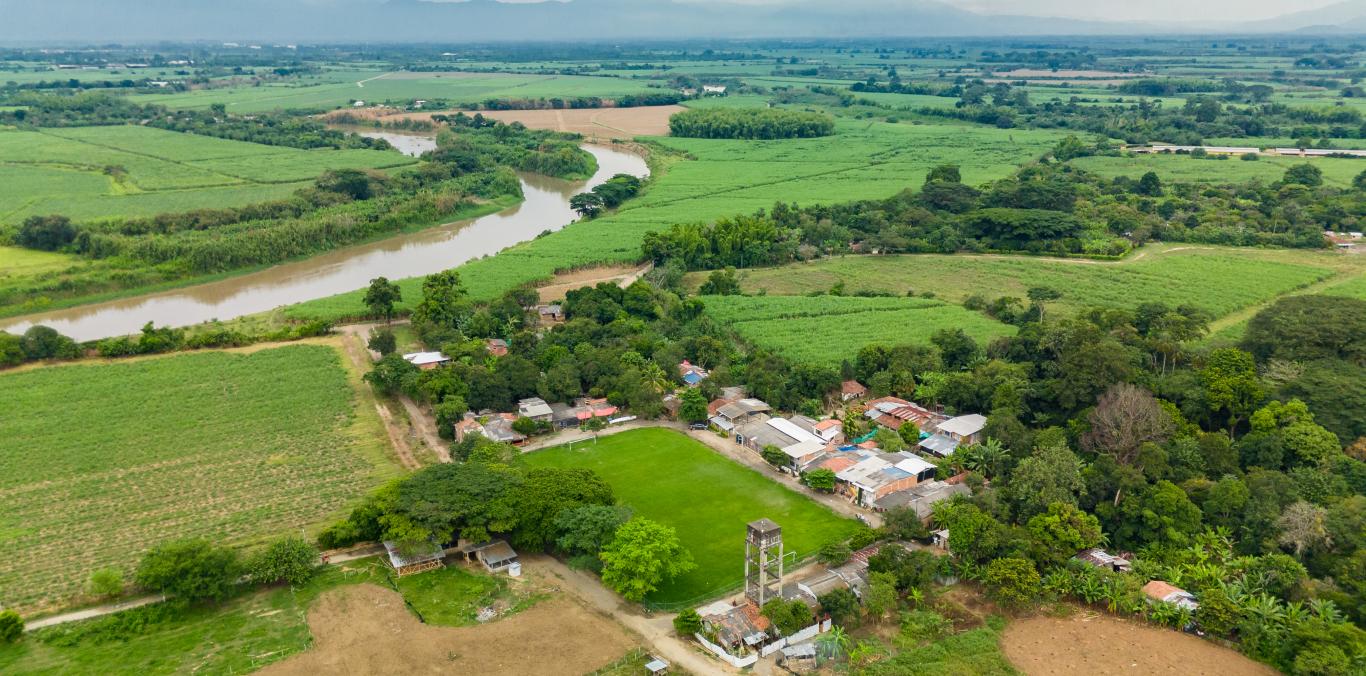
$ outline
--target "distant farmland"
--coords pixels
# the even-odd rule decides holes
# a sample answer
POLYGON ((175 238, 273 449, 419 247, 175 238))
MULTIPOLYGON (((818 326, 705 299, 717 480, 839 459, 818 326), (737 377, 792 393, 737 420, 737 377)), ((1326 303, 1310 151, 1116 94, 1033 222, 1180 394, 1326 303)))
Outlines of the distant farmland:
POLYGON ((943 329, 961 329, 981 345, 997 337, 1015 334, 1015 328, 959 306, 925 298, 886 298, 778 296, 749 297, 739 296, 704 297, 707 314, 734 330, 749 343, 775 351, 796 362, 838 366, 843 359, 853 360, 860 348, 872 344, 897 345, 927 344, 934 333, 943 329))
POLYGON ((408 165, 417 161, 396 152, 355 149, 336 149, 305 150, 229 140, 138 126, 99 126, 36 131, 0 129, 0 184, 7 186, 0 194, 0 224, 18 222, 31 215, 61 214, 77 220, 130 216, 145 216, 203 208, 231 207, 285 197, 329 169, 352 168, 378 169, 408 165))
POLYGON ((345 508, 389 471, 384 434, 372 412, 355 411, 353 390, 335 349, 305 344, 245 354, 206 352, 111 363, 43 367, 0 375, 0 439, 5 439, 0 461, 0 545, 8 554, 0 559, 0 606, 32 612, 67 602, 81 592, 91 571, 111 566, 131 573, 142 551, 161 542, 185 536, 216 537, 238 545, 310 527, 345 508))

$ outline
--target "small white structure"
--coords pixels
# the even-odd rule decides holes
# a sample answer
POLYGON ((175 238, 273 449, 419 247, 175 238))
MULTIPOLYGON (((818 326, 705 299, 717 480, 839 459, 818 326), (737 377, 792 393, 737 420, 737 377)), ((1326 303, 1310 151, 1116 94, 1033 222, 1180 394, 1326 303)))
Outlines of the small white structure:
POLYGON ((655 675, 667 673, 670 665, 667 661, 654 655, 650 655, 650 660, 644 665, 648 673, 655 675))
POLYGON ((703 92, 707 94, 725 94, 727 90, 727 87, 723 85, 703 85, 703 92))
POLYGON ((429 370, 451 361, 449 357, 438 351, 434 352, 421 352, 404 354, 403 359, 423 370, 429 370))

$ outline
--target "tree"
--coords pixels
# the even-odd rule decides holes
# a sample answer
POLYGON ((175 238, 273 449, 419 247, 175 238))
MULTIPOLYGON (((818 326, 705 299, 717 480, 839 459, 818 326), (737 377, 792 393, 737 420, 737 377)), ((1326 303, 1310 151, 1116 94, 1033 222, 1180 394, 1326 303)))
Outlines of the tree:
POLYGON ((221 600, 229 594, 241 570, 235 550, 215 545, 205 539, 185 539, 162 544, 149 551, 143 556, 135 576, 135 583, 142 588, 192 600, 221 600))
POLYGON ((1037 514, 1046 512, 1053 503, 1076 505, 1078 496, 1087 485, 1082 477, 1082 461, 1061 441, 1036 449, 1031 456, 1020 462, 1011 475, 1006 491, 1015 510, 1016 518, 1025 521, 1037 514))
POLYGON ((1229 637, 1236 628, 1240 618, 1240 611, 1237 605, 1231 600, 1221 587, 1215 585, 1207 588, 1200 594, 1199 605, 1194 617, 1196 623, 1204 630, 1218 636, 1229 637))
POLYGON ((852 552, 848 544, 841 541, 828 542, 820 548, 818 555, 821 561, 829 565, 836 566, 844 565, 850 559, 852 552))
POLYGON ((703 624, 700 616, 694 608, 686 608, 674 617, 673 624, 676 634, 680 637, 687 638, 699 633, 703 630, 703 624))
POLYGON ((419 368, 406 360, 399 353, 393 352, 380 359, 372 370, 362 378, 368 382, 378 391, 382 394, 390 396, 410 390, 417 380, 421 372, 419 368))
POLYGON ((23 633, 25 624, 20 615, 14 610, 0 611, 0 643, 13 643, 19 640, 23 633))
POLYGON ((868 613, 877 623, 881 623, 887 614, 896 608, 898 598, 895 584, 896 580, 895 576, 889 573, 870 573, 867 589, 864 596, 864 605, 868 613))
POLYGON ((925 180, 926 185, 933 182, 962 183, 960 168, 956 164, 943 164, 933 167, 927 174, 925 180))
POLYGON ((1272 359, 1291 361, 1309 361, 1323 359, 1340 359, 1360 363, 1366 360, 1366 343, 1359 338, 1366 333, 1366 299, 1320 295, 1286 296, 1259 312, 1249 321, 1241 345, 1263 364, 1272 359))
POLYGON ((590 219, 594 218, 602 212, 605 206, 602 196, 593 192, 578 193, 569 199, 569 207, 584 218, 590 219))
POLYGON ((1097 518, 1068 503, 1055 502, 1049 505, 1046 513, 1036 515, 1028 521, 1027 525, 1041 564, 1062 564, 1078 552, 1099 545, 1104 538, 1097 518))
POLYGON ((371 280, 364 296, 363 301, 372 315, 382 316, 388 324, 391 320, 395 304, 402 300, 402 291, 398 285, 389 281, 386 277, 381 276, 371 280))
POLYGON ((771 465, 779 468, 791 466, 792 459, 778 447, 770 444, 763 447, 761 454, 762 458, 771 465))
POLYGON ((1030 287, 1027 291, 1027 297, 1038 310, 1038 318, 1041 323, 1044 320, 1046 303, 1061 298, 1062 293, 1050 287, 1042 286, 1030 287))
POLYGON ((821 467, 811 470, 802 475, 802 482, 813 490, 826 493, 831 493, 835 490, 836 475, 834 471, 828 468, 821 467))
POLYGON ((1314 165, 1307 163, 1303 163, 1294 165, 1287 169, 1282 179, 1282 183, 1287 184, 1296 184, 1311 187, 1317 187, 1322 185, 1323 181, 1323 174, 1321 169, 1314 165))
POLYGON ((1142 175, 1136 187, 1135 192, 1140 195, 1155 197, 1163 195, 1163 187, 1160 179, 1155 172, 1150 171, 1142 175))
POLYGON ((122 572, 115 568, 101 568, 91 574, 88 587, 91 594, 95 596, 108 598, 120 595, 124 589, 124 577, 122 572))
POLYGON ((312 544, 301 538, 294 536, 287 536, 272 542, 267 548, 251 558, 247 565, 248 573, 252 581, 257 584, 272 584, 283 582, 293 586, 301 584, 311 578, 319 564, 319 553, 312 544))
POLYGON ((1087 450, 1112 455, 1121 465, 1134 466, 1138 463, 1140 449, 1143 444, 1166 441, 1174 427, 1172 419, 1147 390, 1127 383, 1118 383, 1110 387, 1099 399, 1095 408, 1088 417, 1090 428, 1081 440, 1087 450))
POLYGON ((698 423, 708 419, 708 402, 700 389, 696 387, 690 387, 685 389, 680 397, 680 404, 678 416, 681 420, 690 423, 698 423))
POLYGON ((819 597, 818 601, 823 611, 831 617, 832 623, 840 626, 858 618, 860 604, 858 598, 850 589, 841 587, 819 597))
POLYGON ((1191 538, 1200 532, 1202 516, 1199 508, 1192 502, 1181 488, 1164 479, 1120 503, 1117 508, 1109 503, 1097 506, 1097 514, 1104 519, 1116 545, 1125 549, 1136 549, 1146 544, 1180 547, 1186 546, 1191 538))
POLYGON ((25 358, 21 337, 4 331, 0 331, 0 367, 6 367, 15 366, 23 362, 25 358))
POLYGON ((587 468, 547 468, 528 469, 515 496, 517 518, 514 545, 520 549, 544 550, 555 543, 558 534, 557 519, 564 511, 586 505, 611 506, 615 501, 611 486, 592 470, 587 468))
POLYGON ((797 632, 813 623, 814 619, 810 608, 800 599, 787 600, 780 598, 774 598, 764 604, 761 610, 761 614, 768 619, 781 635, 789 635, 797 632))
POLYGON ((75 228, 67 217, 58 215, 50 216, 31 216, 23 221, 15 238, 16 243, 27 248, 49 251, 55 251, 68 245, 76 238, 77 232, 75 228))
POLYGON ((947 328, 936 331, 931 337, 931 341, 940 351, 945 368, 952 370, 967 368, 980 354, 980 349, 975 341, 960 328, 947 328))
POLYGON ((1008 557, 994 560, 987 566, 982 580, 988 595, 992 600, 1005 607, 1017 609, 1023 608, 1034 602, 1042 585, 1042 580, 1032 561, 1022 558, 1008 557))
POLYGON ((372 332, 368 341, 367 347, 383 356, 393 353, 397 348, 396 338, 394 333, 387 328, 382 329, 378 329, 372 332))
POLYGON ((1292 547, 1296 558, 1303 559, 1306 551, 1329 547, 1332 543, 1326 525, 1327 510, 1321 507, 1301 500, 1289 505, 1277 520, 1276 526, 1280 533, 1277 540, 1280 545, 1292 547))
POLYGON ((20 348, 26 360, 59 359, 72 359, 78 357, 80 353, 79 346, 71 339, 59 333, 54 329, 41 325, 34 325, 25 331, 20 340, 20 348))
POLYGON ((886 453, 895 453, 904 450, 908 443, 895 431, 884 427, 880 427, 875 431, 874 440, 882 451, 886 453))
POLYGON ((1211 352, 1199 374, 1206 399, 1213 412, 1228 411, 1228 435, 1233 438, 1239 422, 1254 411, 1265 395, 1256 371, 1256 367, 1251 354, 1236 348, 1221 348, 1211 352))
POLYGON ((465 290, 458 274, 453 269, 429 275, 425 278, 422 286, 423 298, 413 310, 412 319, 415 325, 421 326, 425 325, 450 329, 457 328, 469 309, 465 290))
POLYGON ((587 504, 561 511, 554 521, 555 529, 559 534, 556 543, 559 548, 570 555, 597 555, 613 538, 617 530, 631 518, 630 510, 624 507, 595 504, 587 504))
POLYGON ((376 194, 370 176, 366 171, 358 169, 339 169, 326 171, 314 183, 319 190, 336 193, 347 196, 354 200, 368 200, 376 194))
POLYGON ((738 278, 734 268, 729 267, 722 270, 712 270, 707 279, 699 288, 698 293, 702 295, 738 295, 741 291, 738 278))
POLYGON ((640 601, 661 583, 691 570, 696 567, 691 555, 680 543, 673 528, 641 517, 634 517, 618 529, 615 536, 599 555, 603 563, 602 581, 630 601, 640 601))

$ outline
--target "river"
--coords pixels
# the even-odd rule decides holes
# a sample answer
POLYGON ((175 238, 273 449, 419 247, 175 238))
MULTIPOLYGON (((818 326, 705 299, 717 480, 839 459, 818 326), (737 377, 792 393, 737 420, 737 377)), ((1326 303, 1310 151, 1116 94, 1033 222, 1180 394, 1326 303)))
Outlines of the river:
MULTIPOLYGON (((533 174, 520 174, 525 201, 510 208, 475 219, 454 222, 351 247, 225 279, 147 295, 0 320, 0 330, 20 333, 36 323, 49 326, 79 341, 136 333, 149 320, 160 326, 187 326, 213 320, 226 320, 287 305, 359 289, 378 276, 394 279, 421 276, 451 268, 533 238, 545 230, 559 230, 577 217, 567 204, 570 197, 621 172, 646 177, 649 169, 641 156, 624 151, 586 144, 585 149, 596 157, 599 169, 589 181, 569 181, 533 174)), ((418 135, 366 132, 367 136, 385 138, 406 154, 417 155, 436 146, 432 138, 418 135)))

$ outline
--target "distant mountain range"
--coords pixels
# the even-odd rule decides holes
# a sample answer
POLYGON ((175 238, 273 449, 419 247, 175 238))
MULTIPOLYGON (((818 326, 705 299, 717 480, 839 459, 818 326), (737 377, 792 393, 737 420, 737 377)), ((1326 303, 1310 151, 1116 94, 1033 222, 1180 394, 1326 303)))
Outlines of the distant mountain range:
POLYGON ((244 40, 278 42, 421 42, 566 41, 693 38, 802 37, 1114 35, 1183 32, 1253 33, 1306 31, 1336 34, 1366 32, 1366 0, 1353 0, 1317 10, 1293 13, 1271 20, 1244 23, 1167 25, 973 13, 935 0, 809 0, 777 4, 741 4, 725 0, 571 0, 566 2, 508 3, 486 0, 451 2, 411 0, 0 0, 0 43, 13 45, 59 42, 133 42, 199 40, 244 40))

